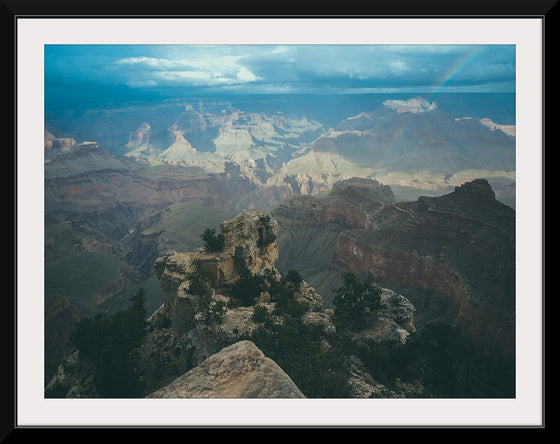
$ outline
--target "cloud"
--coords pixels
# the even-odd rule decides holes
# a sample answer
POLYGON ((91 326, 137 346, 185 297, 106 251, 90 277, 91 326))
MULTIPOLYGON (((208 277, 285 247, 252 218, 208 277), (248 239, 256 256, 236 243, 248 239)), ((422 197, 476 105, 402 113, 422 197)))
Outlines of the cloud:
POLYGON ((416 45, 405 45, 104 45, 45 45, 45 97, 50 101, 67 101, 75 103, 94 99, 100 101, 123 97, 141 98, 154 97, 172 97, 180 95, 313 93, 320 94, 383 92, 511 92, 515 92, 515 45, 416 45))
POLYGON ((260 78, 240 63, 241 56, 225 55, 226 56, 192 59, 182 58, 173 60, 165 58, 149 57, 145 56, 139 57, 128 57, 119 59, 113 62, 111 68, 117 70, 126 80, 126 84, 132 87, 145 85, 150 86, 170 86, 174 85, 193 86, 213 86, 243 84, 256 81, 260 78))
POLYGON ((241 67, 237 73, 237 79, 244 82, 252 82, 259 79, 259 78, 246 68, 245 67, 241 67))
POLYGON ((390 62, 391 71, 395 74, 399 74, 409 69, 408 65, 404 62, 399 60, 394 60, 390 62))
MULTIPOLYGON (((390 90, 413 91, 423 88, 428 91, 441 87, 445 79, 444 88, 462 88, 467 91, 470 86, 484 84, 486 89, 491 90, 493 85, 503 92, 506 79, 514 82, 515 74, 514 48, 502 45, 494 46, 468 45, 282 45, 252 49, 248 49, 243 60, 245 65, 263 81, 254 86, 261 88, 266 84, 268 90, 274 89, 273 84, 290 85, 290 89, 316 92, 325 91, 390 90)), ((472 89, 480 90, 479 85, 472 89)))

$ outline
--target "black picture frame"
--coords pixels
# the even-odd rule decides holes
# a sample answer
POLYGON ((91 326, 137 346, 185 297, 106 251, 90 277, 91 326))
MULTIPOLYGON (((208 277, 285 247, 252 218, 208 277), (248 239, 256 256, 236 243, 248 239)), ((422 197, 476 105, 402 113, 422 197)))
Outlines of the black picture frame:
MULTIPOLYGON (((0 439, 6 442, 24 438, 32 431, 84 430, 88 427, 52 427, 46 426, 22 427, 18 425, 16 410, 17 402, 16 379, 17 375, 16 314, 18 308, 17 269, 17 257, 22 254, 17 245, 17 202, 16 171, 17 160, 16 119, 17 97, 16 93, 17 67, 16 35, 18 20, 22 18, 69 18, 82 17, 95 18, 155 18, 199 17, 254 18, 342 17, 379 18, 472 18, 499 17, 536 18, 543 21, 543 89, 546 77, 553 80, 546 83, 546 92, 543 97, 543 210, 544 205, 544 163, 546 138, 545 127, 547 122, 552 123, 557 93, 555 83, 556 76, 554 42, 558 27, 558 0, 542 1, 519 0, 459 1, 434 0, 428 1, 400 0, 382 1, 257 1, 138 1, 16 1, 1 0, 1 10, 2 114, 0 135, 3 149, 2 199, 4 215, 2 219, 3 246, 3 281, 11 283, 9 290, 0 297, 1 329, 1 408, 0 439)), ((545 430, 545 393, 543 388, 543 423, 539 426, 518 426, 538 432, 545 430)), ((544 341, 544 241, 543 237, 543 345, 544 341)), ((543 211, 543 236, 544 232, 544 215, 543 211)), ((369 427, 365 425, 351 428, 369 427)))

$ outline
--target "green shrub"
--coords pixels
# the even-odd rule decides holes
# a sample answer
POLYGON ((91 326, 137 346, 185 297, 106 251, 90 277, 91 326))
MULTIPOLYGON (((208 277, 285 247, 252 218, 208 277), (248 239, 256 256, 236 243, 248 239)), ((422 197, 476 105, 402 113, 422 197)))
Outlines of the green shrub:
POLYGON ((259 220, 262 226, 258 230, 258 235, 257 246, 260 248, 272 243, 276 240, 276 236, 273 232, 273 227, 271 221, 271 217, 268 215, 259 216, 259 220))
POLYGON ((383 306, 381 302, 381 289, 377 287, 373 284, 373 280, 370 275, 362 281, 353 273, 345 273, 343 280, 343 285, 336 290, 336 295, 333 301, 335 308, 335 313, 334 320, 341 329, 356 330, 364 327, 368 320, 372 319, 372 315, 379 311, 383 306))
POLYGON ((215 301, 210 294, 206 294, 201 297, 199 303, 199 310, 204 316, 207 322, 214 324, 221 324, 223 320, 225 314, 227 310, 226 305, 223 301, 219 300, 215 301))
POLYGON ((189 281, 189 292, 195 295, 206 296, 211 294, 209 282, 210 278, 202 269, 201 263, 198 259, 193 262, 193 271, 187 273, 187 277, 189 281))
POLYGON ((297 271, 293 270, 289 270, 283 278, 283 281, 287 283, 292 284, 295 288, 299 288, 300 284, 304 281, 300 275, 297 271))
POLYGON ((240 274, 240 278, 232 285, 230 294, 237 303, 243 306, 250 306, 255 304, 257 299, 266 288, 265 279, 261 276, 251 274, 247 269, 243 269, 240 274))
POLYGON ((78 323, 70 338, 79 351, 81 359, 90 361, 94 368, 94 379, 97 391, 102 398, 123 398, 140 396, 142 388, 139 376, 136 372, 137 359, 134 351, 142 342, 147 331, 144 291, 142 289, 131 298, 132 303, 127 310, 119 311, 110 318, 100 314, 92 318, 85 318, 78 323))
POLYGON ((225 238, 223 234, 216 234, 216 229, 206 228, 201 236, 203 242, 207 252, 220 252, 223 250, 225 242, 225 238))
POLYGON ((345 386, 344 357, 340 348, 334 346, 327 350, 322 347, 326 334, 322 326, 306 323, 294 318, 288 317, 280 323, 264 323, 246 338, 250 340, 268 357, 275 361, 290 377, 307 398, 339 398, 345 396, 345 386))
POLYGON ((269 313, 266 307, 265 307, 261 305, 257 305, 254 307, 254 311, 252 317, 253 322, 261 324, 263 324, 266 326, 270 326, 272 322, 272 318, 269 313))

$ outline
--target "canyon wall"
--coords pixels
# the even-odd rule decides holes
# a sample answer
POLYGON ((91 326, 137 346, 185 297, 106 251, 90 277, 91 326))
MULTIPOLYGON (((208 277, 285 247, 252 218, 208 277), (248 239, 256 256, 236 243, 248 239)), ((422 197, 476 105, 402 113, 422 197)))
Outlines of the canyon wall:
MULTIPOLYGON (((484 345, 510 355, 515 351, 515 211, 495 199, 495 194, 486 180, 481 179, 468 182, 446 195, 438 197, 420 197, 416 202, 395 202, 386 188, 374 181, 352 179, 339 183, 328 196, 297 198, 285 203, 277 209, 275 215, 281 227, 279 243, 283 254, 299 244, 327 252, 331 257, 316 258, 312 252, 298 251, 300 263, 317 260, 334 274, 350 271, 359 275, 371 275, 380 286, 391 288, 406 296, 416 307, 415 323, 419 328, 430 322, 440 321, 456 326, 484 345), (309 243, 327 242, 331 245, 313 245, 309 243)), ((324 274, 310 266, 303 270, 309 274, 304 276, 314 285, 327 280, 324 274)), ((335 289, 328 290, 320 289, 326 300, 331 300, 335 289)), ((337 286, 340 281, 330 276, 328 281, 337 286)))

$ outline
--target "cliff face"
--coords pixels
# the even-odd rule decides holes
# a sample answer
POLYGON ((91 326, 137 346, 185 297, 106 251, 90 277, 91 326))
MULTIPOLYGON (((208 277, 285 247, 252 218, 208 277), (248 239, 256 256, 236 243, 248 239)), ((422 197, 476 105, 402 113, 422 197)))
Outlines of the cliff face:
POLYGON ((278 267, 281 273, 291 268, 296 269, 321 293, 327 305, 331 304, 334 296, 334 289, 341 285, 340 276, 344 271, 336 260, 337 239, 340 234, 352 229, 374 230, 383 220, 374 216, 395 203, 391 188, 369 179, 353 178, 337 182, 326 196, 298 196, 286 201, 274 209, 273 214, 280 227, 278 241, 281 251, 278 267))
POLYGON ((75 138, 63 137, 57 137, 50 132, 45 130, 44 140, 45 158, 48 159, 53 153, 57 153, 65 151, 70 149, 76 142, 75 138))
POLYGON ((371 227, 372 220, 371 216, 381 210, 386 205, 394 203, 394 197, 390 188, 370 179, 353 178, 337 182, 333 186, 328 196, 324 198, 319 198, 307 195, 297 196, 278 206, 273 213, 275 218, 282 222, 282 226, 291 228, 318 227, 331 223, 348 228, 360 228, 367 229, 371 227))
MULTIPOLYGON (((360 237, 360 233, 341 233, 337 239, 336 256, 340 264, 346 269, 358 274, 365 273, 373 275, 376 280, 394 288, 406 289, 407 293, 415 293, 420 295, 414 299, 416 305, 421 312, 427 311, 436 313, 441 320, 453 323, 457 315, 459 308, 465 299, 465 283, 461 275, 448 266, 436 262, 430 257, 419 256, 416 252, 396 251, 386 251, 360 237)), ((433 319, 433 313, 424 316, 418 315, 417 322, 433 319)))
MULTIPOLYGON (((340 272, 345 270, 360 274, 371 274, 380 286, 391 288, 405 295, 416 306, 415 322, 418 328, 429 321, 442 321, 458 327, 482 343, 507 354, 513 354, 515 341, 515 211, 495 200, 494 192, 487 181, 480 179, 456 187, 454 192, 435 198, 421 197, 415 202, 393 202, 378 184, 365 186, 355 181, 341 184, 338 188, 347 190, 343 195, 335 189, 328 197, 303 199, 284 204, 275 214, 281 226, 280 243, 283 255, 297 243, 305 243, 310 231, 303 226, 313 220, 316 230, 336 234, 329 237, 331 258, 324 265, 340 272), (341 199, 357 213, 368 222, 360 226, 340 204, 341 199), (332 214, 324 207, 329 207, 332 212, 340 211, 339 217, 316 218, 317 208, 321 208, 321 214, 332 214)), ((306 277, 314 284, 314 276, 306 277)), ((300 257, 302 263, 310 258, 300 257)))
POLYGON ((260 275, 267 270, 275 271, 274 265, 278 258, 278 249, 275 242, 263 243, 264 236, 277 236, 277 225, 273 218, 267 222, 263 222, 264 213, 256 211, 244 211, 237 217, 221 224, 221 233, 224 237, 224 247, 222 251, 209 254, 204 248, 191 252, 172 252, 158 259, 155 264, 156 271, 164 298, 164 304, 159 313, 170 313, 173 328, 181 333, 194 327, 194 315, 198 310, 198 296, 193 294, 189 291, 191 283, 188 276, 195 271, 195 267, 200 267, 200 272, 210 279, 210 286, 216 293, 229 288, 240 276, 242 270, 247 270, 254 275, 260 275))

